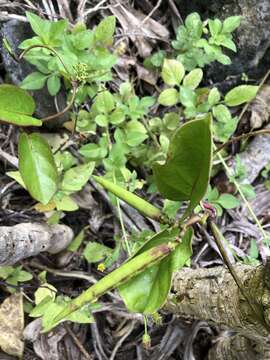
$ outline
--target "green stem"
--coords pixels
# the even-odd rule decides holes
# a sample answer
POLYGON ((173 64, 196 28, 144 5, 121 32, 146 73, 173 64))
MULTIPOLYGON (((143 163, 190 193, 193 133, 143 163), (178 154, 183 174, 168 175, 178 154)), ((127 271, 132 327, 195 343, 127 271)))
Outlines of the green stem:
POLYGON ((94 180, 106 189, 139 211, 146 216, 162 223, 163 219, 161 210, 152 205, 148 202, 136 195, 126 190, 110 181, 98 176, 93 176, 94 180))
POLYGON ((47 327, 45 329, 46 332, 50 330, 72 313, 88 303, 95 301, 105 293, 117 287, 123 283, 128 281, 139 273, 158 262, 170 254, 176 247, 180 243, 177 241, 166 244, 162 244, 154 247, 131 259, 109 274, 104 277, 76 298, 70 303, 57 315, 52 319, 52 323, 47 327))
MULTIPOLYGON (((118 214, 121 228, 125 244, 129 257, 131 256, 131 251, 128 240, 127 236, 123 219, 122 212, 119 199, 116 196, 116 201, 118 214)), ((112 150, 112 146, 108 125, 106 128, 106 133, 108 141, 110 151, 112 150)), ((116 179, 114 167, 112 172, 113 174, 113 181, 115 185, 116 183, 116 179)))
MULTIPOLYGON (((218 152, 215 154, 217 155, 225 170, 227 174, 227 176, 231 177, 234 184, 236 188, 244 202, 247 207, 247 208, 254 220, 262 234, 265 240, 266 238, 267 240, 267 235, 260 222, 253 210, 250 204, 243 193, 239 184, 233 177, 233 174, 231 169, 229 168, 221 154, 218 152)), ((215 151, 216 149, 214 145, 215 151)))

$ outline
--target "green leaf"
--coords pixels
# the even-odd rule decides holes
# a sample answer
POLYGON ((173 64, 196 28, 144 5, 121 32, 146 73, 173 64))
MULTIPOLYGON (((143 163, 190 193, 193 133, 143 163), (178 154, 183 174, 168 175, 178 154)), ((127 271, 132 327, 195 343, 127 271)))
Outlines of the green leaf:
POLYGON ((232 118, 229 110, 225 105, 221 104, 220 104, 216 106, 214 106, 212 112, 213 110, 213 115, 219 122, 226 123, 232 118))
POLYGON ((230 209, 238 207, 240 205, 240 201, 237 198, 230 194, 222 194, 218 199, 218 204, 219 204, 225 209, 230 209))
POLYGON ((59 196, 55 196, 53 199, 54 202, 58 211, 75 211, 79 208, 77 204, 70 196, 66 195, 63 195, 59 196))
POLYGON ((126 143, 131 147, 135 147, 139 145, 145 141, 148 137, 148 135, 137 131, 127 131, 126 134, 126 143))
POLYGON ((234 88, 227 93, 224 100, 225 100, 225 104, 228 106, 236 106, 250 101, 255 97, 257 93, 259 88, 258 86, 248 85, 241 85, 234 88))
MULTIPOLYGON (((173 253, 168 256, 157 264, 152 266, 119 287, 119 291, 129 311, 137 312, 147 314, 153 314, 163 305, 167 298, 171 285, 171 281, 173 272, 184 266, 186 262, 190 257, 192 253, 191 246, 192 231, 190 228, 183 237, 181 242, 176 248, 173 253)), ((179 233, 179 229, 173 228, 175 229, 167 229, 157 234, 141 247, 134 257, 139 255, 155 246, 175 241, 179 233)))
POLYGON ((212 158, 211 116, 208 114, 205 118, 198 120, 190 121, 182 126, 175 134, 171 141, 168 153, 167 162, 163 165, 155 164, 153 169, 156 184, 162 196, 167 199, 176 201, 189 200, 190 202, 184 216, 187 216, 195 207, 203 197, 208 187, 212 158))
POLYGON ((115 32, 116 20, 115 16, 108 16, 103 20, 99 23, 95 30, 95 40, 105 46, 109 46, 112 45, 114 32, 115 32))
POLYGON ((183 84, 184 86, 194 90, 195 89, 198 87, 203 77, 203 72, 201 69, 197 68, 193 70, 186 75, 183 81, 183 84))
POLYGON ((115 105, 115 103, 113 95, 108 91, 101 91, 97 96, 95 102, 95 107, 97 110, 99 112, 107 114, 113 110, 115 105))
POLYGON ((215 19, 213 20, 209 19, 208 22, 211 35, 213 37, 217 36, 220 32, 222 28, 222 23, 219 19, 215 19))
POLYGON ((18 171, 9 171, 11 172, 7 172, 6 175, 7 175, 13 179, 24 188, 26 189, 26 187, 21 176, 20 172, 18 171))
POLYGON ((92 143, 90 143, 82 146, 79 151, 82 155, 90 160, 94 160, 93 161, 102 159, 106 157, 108 151, 106 147, 101 147, 100 145, 92 143))
POLYGON ((158 103, 164 106, 171 106, 176 105, 179 101, 179 95, 177 90, 175 89, 164 89, 160 94, 158 98, 158 103))
POLYGON ((46 204, 50 201, 57 189, 58 177, 57 169, 51 149, 46 140, 40 135, 36 133, 29 135, 22 133, 19 139, 18 149, 19 157, 19 170, 25 185, 32 197, 43 204, 46 204))
POLYGON ((59 77, 54 75, 48 78, 47 83, 48 90, 51 96, 55 96, 59 91, 61 86, 61 82, 59 77))
POLYGON ((216 88, 212 88, 210 92, 209 91, 208 100, 209 105, 211 105, 212 106, 217 104, 220 100, 220 94, 218 89, 216 88))
POLYGON ((196 101, 197 97, 195 91, 188 87, 181 86, 180 93, 180 101, 182 105, 188 108, 191 108, 196 106, 196 101))
POLYGON ((95 119, 96 124, 101 127, 107 127, 108 125, 109 119, 107 115, 99 114, 101 115, 96 116, 95 119))
POLYGON ((67 249, 68 250, 72 252, 76 252, 78 250, 82 243, 84 239, 85 233, 85 229, 84 227, 76 236, 69 245, 67 249))
POLYGON ((50 22, 42 19, 38 16, 32 13, 27 11, 26 14, 27 18, 29 21, 32 29, 40 38, 44 40, 44 41, 46 44, 49 40, 49 34, 50 26, 50 22))
POLYGON ((41 126, 42 124, 41 120, 36 119, 31 116, 35 109, 35 103, 32 97, 24 90, 16 86, 7 84, 2 84, 0 87, 0 120, 5 122, 20 126, 41 126))
POLYGON ((31 90, 37 90, 43 88, 48 77, 48 75, 43 74, 39 72, 34 72, 30 74, 21 82, 20 86, 22 89, 31 90))
POLYGON ((95 166, 95 162, 88 162, 88 163, 74 167, 65 172, 62 182, 61 186, 61 190, 68 193, 71 193, 75 192, 80 191, 87 182, 89 179, 93 171, 95 166))
POLYGON ((182 79, 183 79, 185 72, 184 65, 183 67, 182 63, 176 60, 170 59, 165 59, 164 62, 161 75, 164 82, 168 85, 172 86, 176 85, 180 85, 182 79))
POLYGON ((234 31, 240 25, 241 21, 241 16, 230 16, 232 17, 228 17, 223 23, 222 33, 230 33, 234 31))
POLYGON ((96 242, 89 242, 84 250, 83 255, 88 262, 89 263, 95 263, 100 261, 111 254, 113 250, 112 249, 108 247, 103 245, 96 242))

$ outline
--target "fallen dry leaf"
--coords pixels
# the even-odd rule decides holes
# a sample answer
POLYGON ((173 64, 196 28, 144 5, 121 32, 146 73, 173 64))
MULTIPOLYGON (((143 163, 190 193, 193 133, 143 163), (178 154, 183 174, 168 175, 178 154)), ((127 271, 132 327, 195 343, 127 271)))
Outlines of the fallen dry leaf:
POLYGON ((21 293, 15 293, 4 300, 0 307, 0 346, 4 352, 10 355, 16 356, 22 358, 24 347, 23 337, 24 321, 23 298, 21 293))
POLYGON ((249 111, 251 112, 250 123, 252 128, 255 129, 260 128, 264 123, 268 121, 270 113, 270 86, 268 85, 263 85, 261 89, 259 91, 256 97, 251 103, 249 107, 249 111))

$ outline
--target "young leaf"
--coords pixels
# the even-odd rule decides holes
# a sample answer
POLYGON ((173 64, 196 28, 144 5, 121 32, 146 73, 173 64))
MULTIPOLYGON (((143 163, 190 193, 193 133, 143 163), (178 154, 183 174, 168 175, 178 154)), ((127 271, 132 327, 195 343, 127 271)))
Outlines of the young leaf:
POLYGON ((56 166, 50 146, 43 137, 36 133, 29 135, 22 133, 19 139, 18 149, 19 157, 19 170, 25 185, 32 197, 43 204, 47 204, 51 199, 57 189, 58 175, 56 166))
POLYGON ((220 94, 218 89, 216 88, 212 88, 210 92, 209 91, 208 100, 209 105, 211 105, 212 106, 217 104, 220 100, 220 94))
POLYGON ((87 182, 89 179, 93 171, 95 166, 95 162, 88 162, 88 163, 74 167, 70 168, 69 170, 65 172, 62 182, 61 186, 61 190, 68 193, 72 193, 75 192, 80 191, 87 182))
POLYGON ((30 12, 26 12, 27 19, 29 20, 32 30, 42 39, 43 39, 46 44, 49 40, 50 21, 49 23, 49 21, 41 19, 40 17, 30 12))
POLYGON ((163 66, 161 75, 163 80, 166 84, 171 86, 180 85, 180 83, 184 76, 185 72, 184 65, 183 67, 182 63, 176 60, 170 59, 165 59, 163 66))
POLYGON ((240 201, 234 196, 230 194, 221 194, 217 201, 224 209, 230 209, 238 207, 240 205, 240 201))
POLYGON ((251 101, 256 95, 259 88, 258 86, 248 85, 241 85, 234 88, 227 93, 224 100, 225 100, 225 104, 228 106, 235 106, 251 101))
POLYGON ((105 46, 109 46, 112 45, 113 41, 113 37, 115 30, 116 20, 115 16, 108 16, 103 20, 99 23, 95 30, 95 40, 105 46))
POLYGON ((31 116, 35 109, 35 103, 32 97, 24 90, 16 86, 7 84, 2 84, 0 87, 0 121, 9 123, 20 126, 41 126, 42 124, 41 120, 36 119, 31 116))
POLYGON ((183 85, 193 90, 197 88, 199 85, 203 77, 203 72, 201 69, 197 68, 193 70, 186 75, 183 81, 183 85))
POLYGON ((179 95, 177 90, 172 88, 170 89, 166 89, 161 92, 158 98, 159 105, 160 104, 164 106, 171 106, 176 105, 179 101, 179 95))
POLYGON ((241 21, 241 16, 232 16, 225 19, 225 21, 223 23, 222 33, 230 33, 232 32, 240 25, 241 21))
POLYGON ((30 74, 21 82, 20 86, 22 89, 31 90, 36 90, 40 89, 44 86, 46 81, 48 77, 48 75, 43 74, 39 72, 34 72, 30 74))
MULTIPOLYGON (((186 262, 190 257, 192 253, 191 248, 192 229, 188 229, 180 243, 176 248, 174 252, 158 263, 152 266, 136 276, 129 281, 119 287, 119 291, 127 307, 130 311, 148 314, 152 314, 158 310, 163 305, 167 298, 171 285, 171 281, 173 272, 184 266, 186 262)), ((139 255, 155 246, 169 243, 175 241, 179 233, 179 229, 174 228, 169 230, 164 230, 153 237, 145 244, 141 248, 134 257, 139 255)))
POLYGON ((108 247, 103 245, 96 242, 89 242, 84 250, 83 254, 88 263, 95 263, 100 261, 111 254, 113 250, 112 249, 108 247))
POLYGON ((189 206, 185 213, 185 217, 190 213, 203 197, 207 189, 209 181, 209 175, 211 167, 212 153, 211 118, 209 113, 205 118, 198 120, 191 121, 183 125, 175 134, 171 141, 168 153, 167 162, 163 165, 158 164, 154 165, 154 175, 158 189, 163 197, 168 199, 177 201, 186 200, 190 201, 189 206))
POLYGON ((48 90, 51 96, 55 96, 59 91, 61 86, 60 78, 57 76, 54 75, 48 78, 47 83, 48 90))

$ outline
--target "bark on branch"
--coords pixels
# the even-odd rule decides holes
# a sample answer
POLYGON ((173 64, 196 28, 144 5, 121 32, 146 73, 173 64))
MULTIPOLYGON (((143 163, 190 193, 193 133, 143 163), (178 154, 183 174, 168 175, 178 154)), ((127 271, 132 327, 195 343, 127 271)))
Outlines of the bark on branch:
POLYGON ((189 269, 183 269, 175 275, 171 294, 165 308, 171 312, 184 316, 207 321, 227 328, 233 330, 230 332, 226 332, 226 336, 219 339, 209 355, 209 359, 226 360, 250 359, 263 360, 270 359, 270 286, 270 265, 255 267, 243 265, 236 266, 236 270, 243 283, 245 288, 245 292, 249 294, 249 299, 261 312, 265 321, 263 325, 255 315, 247 301, 233 280, 231 275, 225 268, 221 267, 195 270, 189 269))
POLYGON ((11 265, 25 258, 33 256, 45 251, 49 252, 53 254, 61 251, 66 248, 73 238, 73 232, 67 225, 54 225, 50 226, 46 224, 26 223, 22 223, 17 225, 8 227, 9 226, 4 226, 0 227, 0 265, 11 265))

